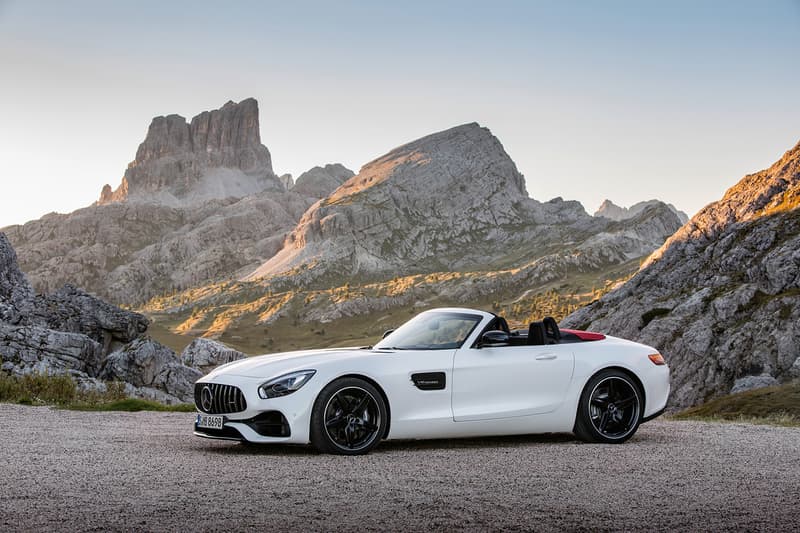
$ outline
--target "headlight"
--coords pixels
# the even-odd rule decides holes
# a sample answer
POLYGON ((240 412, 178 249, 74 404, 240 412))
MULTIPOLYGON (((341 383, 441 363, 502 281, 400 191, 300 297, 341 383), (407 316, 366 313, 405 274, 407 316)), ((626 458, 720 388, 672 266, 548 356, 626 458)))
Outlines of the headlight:
POLYGON ((302 370, 275 378, 261 385, 258 389, 259 396, 263 399, 274 398, 284 396, 292 393, 299 389, 309 381, 316 371, 314 370, 302 370))

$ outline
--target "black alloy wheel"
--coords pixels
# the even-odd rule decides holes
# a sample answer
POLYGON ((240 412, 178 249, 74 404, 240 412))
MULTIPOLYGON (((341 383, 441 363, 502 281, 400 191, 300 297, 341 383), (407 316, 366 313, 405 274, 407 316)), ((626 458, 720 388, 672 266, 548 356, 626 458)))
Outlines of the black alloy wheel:
POLYGON ((616 370, 607 370, 599 373, 589 380, 581 396, 574 431, 575 435, 582 440, 589 442, 620 443, 630 438, 637 430, 642 418, 643 396, 637 384, 626 373, 616 370))
POLYGON ((311 442, 320 452, 350 455, 365 454, 378 445, 385 431, 387 420, 387 410, 382 396, 369 382, 356 378, 344 378, 333 382, 324 388, 318 397, 314 405, 311 422, 311 442))

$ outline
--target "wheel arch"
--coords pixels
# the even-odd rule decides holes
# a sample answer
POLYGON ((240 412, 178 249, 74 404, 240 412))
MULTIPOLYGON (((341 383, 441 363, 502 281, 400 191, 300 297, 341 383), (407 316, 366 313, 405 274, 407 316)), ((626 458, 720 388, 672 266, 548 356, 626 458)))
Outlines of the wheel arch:
POLYGON ((582 392, 588 383, 598 374, 604 371, 611 370, 619 371, 625 374, 634 381, 642 396, 642 408, 641 410, 642 416, 645 411, 647 400, 645 388, 641 380, 635 372, 628 368, 618 365, 613 365, 600 368, 593 372, 586 380, 581 391, 582 392))
POLYGON ((323 388, 340 379, 349 378, 353 378, 360 379, 367 382, 377 389, 379 393, 380 393, 386 407, 387 415, 387 423, 385 432, 380 438, 385 439, 389 434, 391 423, 391 408, 389 400, 382 386, 374 379, 363 374, 355 373, 351 373, 347 374, 341 375, 327 382, 323 388))

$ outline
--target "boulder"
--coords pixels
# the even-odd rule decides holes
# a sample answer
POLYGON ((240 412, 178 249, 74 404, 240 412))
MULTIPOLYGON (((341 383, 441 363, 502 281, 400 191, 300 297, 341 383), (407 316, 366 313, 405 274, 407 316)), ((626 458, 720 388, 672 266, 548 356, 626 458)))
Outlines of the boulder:
POLYGON ((32 320, 50 329, 68 332, 81 333, 102 344, 106 354, 116 348, 141 336, 147 329, 150 321, 141 314, 121 309, 70 285, 66 285, 53 293, 36 297, 36 304, 32 320))
POLYGON ((134 387, 156 389, 176 397, 182 401, 189 402, 193 401, 193 383, 203 375, 199 370, 182 365, 177 355, 170 349, 147 337, 140 337, 107 357, 99 374, 100 379, 127 382, 134 387))
POLYGON ((89 375, 96 374, 103 362, 102 345, 83 334, 57 331, 41 327, 13 325, 0 321, 0 355, 3 370, 10 373, 20 374, 33 370, 43 373, 60 374, 77 372, 89 375))
POLYGON ((182 352, 180 358, 182 363, 187 366, 195 368, 206 374, 218 366, 237 360, 245 358, 245 354, 233 349, 222 343, 214 340, 202 338, 197 338, 190 343, 182 352))

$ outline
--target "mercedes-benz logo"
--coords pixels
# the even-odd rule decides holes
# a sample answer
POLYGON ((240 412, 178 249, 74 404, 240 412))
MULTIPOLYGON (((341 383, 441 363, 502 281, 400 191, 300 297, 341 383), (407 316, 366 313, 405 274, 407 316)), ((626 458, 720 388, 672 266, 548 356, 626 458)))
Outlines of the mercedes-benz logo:
POLYGON ((204 411, 208 412, 212 409, 213 405, 213 394, 209 386, 204 386, 201 392, 201 406, 204 411))

